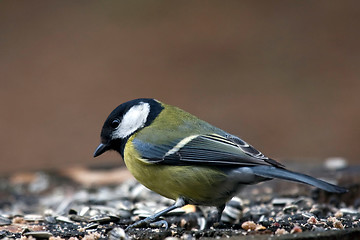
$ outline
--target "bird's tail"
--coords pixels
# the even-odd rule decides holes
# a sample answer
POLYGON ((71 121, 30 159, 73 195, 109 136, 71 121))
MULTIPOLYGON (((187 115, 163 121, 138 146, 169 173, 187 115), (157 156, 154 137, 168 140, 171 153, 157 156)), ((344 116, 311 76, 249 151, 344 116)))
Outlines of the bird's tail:
POLYGON ((251 168, 255 174, 262 177, 271 178, 276 178, 293 181, 308 184, 324 190, 329 192, 340 193, 344 193, 348 191, 347 189, 336 185, 331 184, 304 174, 299 173, 280 168, 265 166, 256 166, 251 168))

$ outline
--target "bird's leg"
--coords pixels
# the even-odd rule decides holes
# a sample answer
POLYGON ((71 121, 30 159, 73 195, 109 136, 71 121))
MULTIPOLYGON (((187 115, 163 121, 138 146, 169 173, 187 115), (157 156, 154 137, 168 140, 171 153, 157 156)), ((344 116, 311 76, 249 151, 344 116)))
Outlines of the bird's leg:
POLYGON ((155 221, 160 217, 165 214, 177 208, 185 206, 186 204, 185 200, 182 198, 178 198, 175 203, 171 206, 159 212, 155 213, 155 214, 144 219, 136 222, 135 223, 128 226, 125 230, 126 231, 131 228, 135 227, 148 226, 146 225, 160 226, 165 223, 165 227, 167 230, 168 226, 167 222, 163 220, 157 222, 153 222, 155 221))
POLYGON ((217 222, 220 222, 221 221, 221 217, 223 212, 225 208, 225 204, 222 205, 217 207, 217 212, 218 210, 217 215, 217 222))

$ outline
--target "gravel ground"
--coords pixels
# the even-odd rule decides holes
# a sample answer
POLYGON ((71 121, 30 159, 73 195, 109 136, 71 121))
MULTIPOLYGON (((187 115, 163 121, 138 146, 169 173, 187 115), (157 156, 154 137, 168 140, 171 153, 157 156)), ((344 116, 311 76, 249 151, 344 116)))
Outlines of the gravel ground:
POLYGON ((148 190, 132 179, 126 169, 120 168, 110 170, 104 169, 82 169, 78 168, 64 171, 50 172, 20 173, 2 178, 0 186, 0 238, 15 239, 126 239, 192 239, 196 238, 273 239, 360 239, 360 173, 359 168, 352 167, 337 171, 330 172, 320 168, 313 170, 312 175, 317 176, 327 172, 326 180, 337 180, 340 185, 348 187, 351 191, 342 195, 331 194, 299 184, 295 184, 284 181, 271 181, 248 187, 228 203, 222 217, 222 223, 210 228, 206 227, 206 220, 215 214, 215 208, 189 205, 183 208, 170 212, 165 218, 170 228, 135 228, 125 232, 126 226, 137 220, 148 216, 174 203, 148 190), (111 176, 123 176, 117 178, 111 176))

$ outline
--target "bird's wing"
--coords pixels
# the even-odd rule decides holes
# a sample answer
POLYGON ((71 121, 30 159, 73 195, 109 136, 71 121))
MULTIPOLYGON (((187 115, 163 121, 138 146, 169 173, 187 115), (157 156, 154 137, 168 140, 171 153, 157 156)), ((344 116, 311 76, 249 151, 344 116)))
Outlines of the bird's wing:
POLYGON ((196 165, 229 166, 245 166, 268 165, 279 167, 283 167, 281 164, 267 157, 247 143, 239 138, 230 134, 223 136, 216 134, 208 134, 206 135, 192 135, 177 141, 170 142, 169 144, 163 145, 154 145, 147 143, 145 143, 138 139, 134 139, 133 143, 135 147, 141 154, 143 160, 149 163, 154 163, 172 165, 196 165))

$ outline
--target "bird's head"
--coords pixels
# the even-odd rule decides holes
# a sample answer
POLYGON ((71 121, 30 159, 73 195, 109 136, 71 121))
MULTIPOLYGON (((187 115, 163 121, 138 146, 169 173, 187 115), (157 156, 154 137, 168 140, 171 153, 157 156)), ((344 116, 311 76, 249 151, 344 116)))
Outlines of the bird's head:
POLYGON ((123 156, 123 152, 124 146, 128 138, 136 132, 145 127, 150 125, 151 123, 162 110, 163 108, 160 102, 154 99, 142 98, 129 101, 122 104, 115 108, 110 114, 104 123, 101 133, 101 142, 97 148, 94 153, 94 157, 98 156, 109 150, 113 150, 117 151, 123 156))

